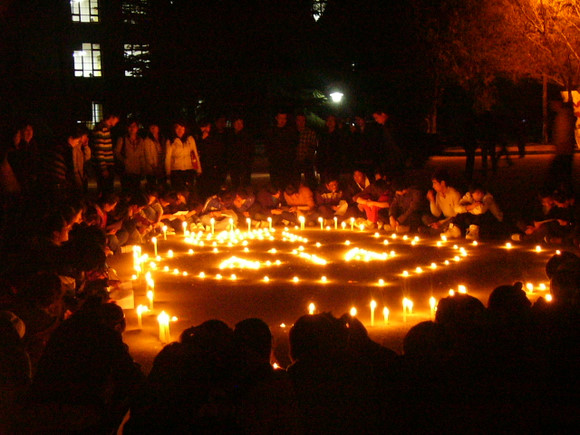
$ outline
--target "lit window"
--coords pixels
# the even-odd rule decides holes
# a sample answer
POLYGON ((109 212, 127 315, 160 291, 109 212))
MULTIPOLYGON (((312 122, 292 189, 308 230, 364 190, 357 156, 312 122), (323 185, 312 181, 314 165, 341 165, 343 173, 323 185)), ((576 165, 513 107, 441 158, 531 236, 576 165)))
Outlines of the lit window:
POLYGON ((124 23, 135 24, 144 22, 147 18, 149 11, 149 0, 124 0, 121 5, 124 23))
POLYGON ((150 53, 148 44, 124 44, 125 74, 126 77, 143 77, 144 73, 150 66, 150 53))
POLYGON ((72 21, 75 22, 89 23, 90 22, 99 22, 99 13, 98 0, 71 0, 70 3, 71 7, 72 21))
POLYGON ((313 0, 312 3, 312 14, 315 21, 318 21, 319 19, 323 14, 326 8, 327 4, 327 0, 313 0))
POLYGON ((91 104, 92 117, 91 122, 94 127, 96 125, 102 120, 103 116, 103 108, 102 104, 98 102, 92 101, 91 104))
POLYGON ((81 49, 73 51, 74 65, 74 77, 102 77, 101 64, 101 57, 100 44, 87 43, 83 43, 81 49))

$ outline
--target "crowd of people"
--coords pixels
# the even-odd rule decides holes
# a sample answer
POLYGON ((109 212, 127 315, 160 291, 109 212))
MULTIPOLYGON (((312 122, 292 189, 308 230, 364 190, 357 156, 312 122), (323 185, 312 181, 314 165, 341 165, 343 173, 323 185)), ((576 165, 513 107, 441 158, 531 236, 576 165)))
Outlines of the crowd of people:
POLYGON ((152 122, 144 132, 137 120, 126 120, 126 131, 113 136, 120 117, 110 114, 91 131, 75 125, 56 147, 39 146, 31 124, 19 130, 2 155, 2 213, 0 288, 0 432, 68 432, 110 433, 126 418, 126 433, 267 433, 490 432, 565 432, 577 422, 578 319, 580 259, 568 251, 551 259, 546 266, 554 302, 539 300, 532 306, 519 283, 499 287, 490 294, 487 308, 472 296, 458 295, 439 300, 436 320, 415 325, 406 336, 402 356, 372 341, 357 318, 322 313, 297 319, 289 335, 292 365, 285 370, 271 367, 272 334, 260 319, 245 319, 233 328, 215 319, 184 331, 178 341, 163 348, 147 377, 133 361, 122 339, 125 323, 123 311, 111 299, 109 291, 120 283, 106 257, 124 253, 130 245, 141 244, 163 231, 222 231, 234 226, 354 225, 375 231, 415 233, 436 237, 478 239, 510 235, 516 241, 553 244, 571 249, 579 246, 574 197, 569 184, 537 192, 536 210, 509 222, 492 194, 481 184, 473 183, 465 192, 443 168, 433 172, 427 191, 404 174, 405 157, 394 141, 385 112, 373 113, 377 125, 367 148, 362 117, 349 135, 338 131, 337 118, 328 117, 326 133, 318 135, 300 114, 291 128, 287 113, 277 113, 275 124, 263 137, 270 168, 270 183, 255 184, 250 177, 254 144, 240 117, 229 128, 225 117, 198 123, 200 134, 191 136, 184 121, 175 122, 168 137, 152 122), (347 149, 359 149, 361 159, 342 153, 347 149), (90 176, 96 180, 96 188, 89 188, 90 176), (359 135, 354 148, 344 148, 359 135))

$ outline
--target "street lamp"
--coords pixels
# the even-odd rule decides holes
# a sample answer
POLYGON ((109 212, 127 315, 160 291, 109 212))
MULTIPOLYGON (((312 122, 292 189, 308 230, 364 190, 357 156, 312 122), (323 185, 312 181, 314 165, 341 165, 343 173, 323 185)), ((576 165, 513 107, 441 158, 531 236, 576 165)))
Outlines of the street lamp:
POLYGON ((344 95, 342 92, 336 91, 330 94, 332 101, 332 102, 338 104, 341 102, 344 95))

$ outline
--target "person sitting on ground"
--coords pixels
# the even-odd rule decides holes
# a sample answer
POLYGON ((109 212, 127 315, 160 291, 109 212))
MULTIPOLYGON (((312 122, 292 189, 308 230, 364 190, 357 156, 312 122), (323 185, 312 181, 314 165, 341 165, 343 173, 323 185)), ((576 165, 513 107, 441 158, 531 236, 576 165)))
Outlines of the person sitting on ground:
POLYGON ((538 193, 539 204, 533 212, 531 222, 527 222, 523 219, 518 221, 516 225, 521 232, 512 234, 511 238, 515 241, 524 241, 537 242, 541 241, 547 236, 556 236, 559 229, 558 214, 558 209, 553 192, 547 189, 541 189, 538 193))
POLYGON ((340 189, 338 176, 334 175, 329 175, 323 184, 322 184, 316 189, 315 196, 316 203, 318 207, 318 212, 323 219, 331 221, 335 216, 338 219, 342 219, 347 210, 348 205, 345 199, 344 191, 340 189))
POLYGON ((366 216, 366 221, 357 220, 357 224, 362 225, 370 229, 376 228, 380 229, 385 223, 389 221, 389 208, 393 200, 393 192, 389 182, 384 179, 380 178, 367 187, 360 193, 354 196, 356 203, 362 208, 366 216))
POLYGON ((359 169, 355 169, 352 174, 352 176, 347 179, 344 191, 345 191, 345 197, 349 205, 345 218, 360 218, 365 217, 364 211, 354 198, 370 185, 370 181, 363 171, 359 169))
POLYGON ((290 213, 286 216, 290 217, 289 221, 295 224, 299 223, 299 216, 304 216, 307 225, 315 225, 318 215, 316 212, 316 205, 312 190, 303 184, 297 185, 293 183, 289 183, 284 190, 284 201, 286 205, 285 209, 290 213))
POLYGON ((400 178, 393 181, 392 185, 392 189, 395 193, 395 197, 391 203, 389 210, 389 228, 384 228, 388 231, 394 231, 398 233, 416 232, 422 224, 421 218, 426 208, 424 197, 420 190, 413 186, 406 179, 400 178))
POLYGON ((426 197, 429 202, 430 210, 430 214, 425 214, 422 219, 424 225, 428 227, 428 232, 433 235, 438 234, 445 231, 452 218, 458 214, 455 210, 461 198, 460 193, 453 187, 449 185, 449 173, 444 169, 438 169, 431 178, 432 182, 433 190, 429 190, 426 197))
POLYGON ((254 224, 268 225, 267 222, 268 218, 272 218, 272 225, 279 225, 283 220, 290 222, 295 216, 282 208, 282 190, 271 184, 269 184, 258 191, 255 202, 251 209, 253 214, 254 224))
POLYGON ((235 195, 233 202, 233 210, 237 215, 239 221, 246 221, 246 219, 252 219, 255 213, 251 210, 256 199, 254 194, 247 189, 242 187, 241 187, 236 190, 235 195))
POLYGON ((503 221, 503 213, 495 201, 492 194, 488 192, 481 184, 473 183, 470 187, 469 191, 465 194, 456 208, 457 215, 452 220, 447 231, 442 234, 449 238, 455 238, 460 237, 463 232, 466 239, 477 240, 481 234, 491 235, 497 232, 497 223, 503 221))
POLYGON ((214 231, 222 231, 233 230, 238 221, 238 216, 234 210, 228 208, 226 204, 232 202, 231 193, 225 192, 221 192, 208 198, 203 206, 200 217, 201 223, 205 226, 206 230, 211 228, 214 231))

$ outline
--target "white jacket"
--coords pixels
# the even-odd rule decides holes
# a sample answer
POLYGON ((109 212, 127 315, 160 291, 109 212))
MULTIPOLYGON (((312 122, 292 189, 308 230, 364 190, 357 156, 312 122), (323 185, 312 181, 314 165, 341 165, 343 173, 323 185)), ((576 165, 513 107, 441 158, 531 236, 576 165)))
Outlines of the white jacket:
POLYGON ((498 221, 503 221, 503 213, 495 201, 493 197, 489 192, 485 194, 482 200, 482 204, 477 205, 477 206, 468 212, 466 206, 474 203, 475 202, 471 194, 472 193, 467 192, 463 197, 460 202, 456 207, 455 210, 458 214, 461 213, 470 213, 474 215, 480 215, 485 213, 489 211, 495 216, 498 221))
POLYGON ((165 167, 167 176, 170 176, 173 170, 190 170, 194 169, 192 161, 192 156, 194 156, 198 164, 197 170, 198 176, 202 171, 201 164, 196 144, 192 136, 188 136, 184 143, 180 138, 176 138, 172 141, 168 140, 166 148, 165 167))

